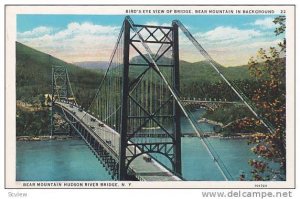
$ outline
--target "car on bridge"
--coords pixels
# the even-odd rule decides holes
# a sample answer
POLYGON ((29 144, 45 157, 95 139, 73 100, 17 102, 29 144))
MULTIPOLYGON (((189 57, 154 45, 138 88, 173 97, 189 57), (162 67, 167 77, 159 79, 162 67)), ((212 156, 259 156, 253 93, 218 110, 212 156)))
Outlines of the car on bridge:
POLYGON ((147 156, 143 156, 143 159, 147 162, 151 162, 152 161, 151 157, 147 156))
POLYGON ((89 127, 94 130, 95 128, 95 127, 90 125, 89 127))
POLYGON ((106 140, 105 142, 109 145, 111 146, 112 143, 111 140, 106 140))

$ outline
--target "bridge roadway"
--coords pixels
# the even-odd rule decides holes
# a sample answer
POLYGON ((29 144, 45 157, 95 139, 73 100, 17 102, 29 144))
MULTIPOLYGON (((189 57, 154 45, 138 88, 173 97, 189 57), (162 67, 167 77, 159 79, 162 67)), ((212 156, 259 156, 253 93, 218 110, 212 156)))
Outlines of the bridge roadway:
MULTIPOLYGON (((56 102, 56 104, 73 115, 76 120, 82 123, 86 126, 89 133, 100 143, 108 143, 103 147, 108 147, 110 151, 118 156, 119 152, 119 143, 120 137, 118 133, 114 130, 88 113, 84 111, 80 111, 76 106, 72 105, 62 102, 56 102)), ((131 162, 129 166, 131 171, 133 171, 137 179, 143 181, 181 181, 182 179, 177 176, 153 159, 149 161, 144 160, 150 157, 146 153, 135 158, 135 160, 131 162)), ((127 149, 126 154, 130 155, 129 149, 127 149)), ((133 146, 130 150, 134 151, 133 146)), ((140 152, 138 148, 138 152, 140 152)))

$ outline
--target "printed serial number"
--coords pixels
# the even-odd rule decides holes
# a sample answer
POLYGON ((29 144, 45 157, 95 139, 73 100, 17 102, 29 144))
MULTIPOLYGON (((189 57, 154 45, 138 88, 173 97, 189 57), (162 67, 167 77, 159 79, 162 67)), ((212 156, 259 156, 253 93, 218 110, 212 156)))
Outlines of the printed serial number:
POLYGON ((255 187, 258 188, 266 188, 268 186, 265 184, 255 184, 255 187))

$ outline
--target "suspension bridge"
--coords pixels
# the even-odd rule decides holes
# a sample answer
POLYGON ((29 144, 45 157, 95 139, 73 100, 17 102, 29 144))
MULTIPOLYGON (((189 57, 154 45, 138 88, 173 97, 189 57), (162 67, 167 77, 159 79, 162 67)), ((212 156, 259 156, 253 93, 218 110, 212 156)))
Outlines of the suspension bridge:
POLYGON ((188 118, 189 123, 225 180, 233 180, 231 175, 217 153, 196 124, 196 120, 184 105, 188 103, 212 104, 212 101, 183 100, 180 95, 179 60, 179 30, 181 30, 211 66, 236 94, 244 105, 254 114, 272 134, 275 130, 266 119, 260 116, 251 102, 233 83, 229 82, 218 68, 219 64, 214 61, 180 21, 174 20, 171 26, 136 25, 128 15, 124 21, 111 56, 108 68, 95 96, 92 100, 88 109, 84 110, 78 105, 71 86, 69 76, 66 68, 62 66, 52 66, 51 135, 55 135, 56 129, 55 113, 61 115, 74 132, 79 134, 111 175, 113 179, 122 180, 167 181, 178 181, 185 180, 182 176, 181 143, 181 131, 180 116, 188 118), (167 159, 172 167, 168 167, 152 154, 159 154, 167 159))

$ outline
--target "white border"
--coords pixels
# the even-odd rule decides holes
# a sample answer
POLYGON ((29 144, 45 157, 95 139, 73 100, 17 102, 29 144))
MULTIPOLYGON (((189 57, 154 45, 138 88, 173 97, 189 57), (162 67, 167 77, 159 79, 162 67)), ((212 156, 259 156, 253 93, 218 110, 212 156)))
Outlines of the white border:
MULTIPOLYGON (((125 8, 132 8, 132 6, 92 6, 86 6, 82 7, 74 6, 15 6, 8 6, 6 10, 6 30, 5 34, 6 46, 6 61, 5 65, 6 71, 6 97, 6 113, 5 117, 6 121, 6 130, 5 128, 6 137, 6 188, 23 188, 22 183, 15 181, 15 139, 15 98, 15 52, 16 30, 16 14, 23 14, 27 13, 34 14, 73 14, 77 13, 84 14, 125 14, 125 8)), ((254 185, 262 184, 267 185, 267 188, 293 188, 295 171, 294 164, 294 137, 294 107, 294 85, 295 81, 294 76, 294 22, 294 7, 286 7, 287 25, 286 38, 287 36, 287 122, 287 181, 283 182, 234 182, 203 181, 171 182, 133 182, 132 188, 173 188, 177 187, 184 188, 258 188, 254 185)), ((283 6, 270 6, 266 7, 256 6, 251 6, 251 9, 273 9, 278 12, 283 9, 283 6)), ((238 7, 227 6, 223 6, 222 9, 235 9, 238 7)), ((238 9, 249 9, 249 6, 239 6, 238 9)), ((157 8, 162 9, 162 6, 150 6, 154 9, 157 8)), ((186 9, 195 9, 195 6, 187 6, 186 9)), ((137 7, 142 10, 142 5, 137 7)), ((184 6, 179 6, 181 10, 184 6)), ((146 9, 150 9, 148 5, 146 9)))

